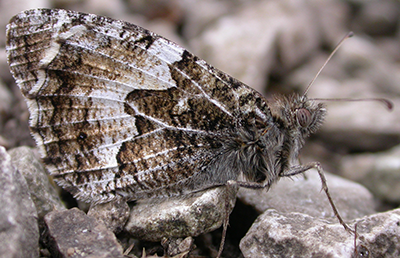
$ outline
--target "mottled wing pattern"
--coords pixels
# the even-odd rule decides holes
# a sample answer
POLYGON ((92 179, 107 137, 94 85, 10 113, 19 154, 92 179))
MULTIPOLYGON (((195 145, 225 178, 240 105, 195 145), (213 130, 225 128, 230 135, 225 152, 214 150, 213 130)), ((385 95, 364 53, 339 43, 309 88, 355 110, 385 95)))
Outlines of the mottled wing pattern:
MULTIPOLYGON (((202 173, 207 173, 207 166, 217 159, 223 143, 221 139, 234 135, 238 126, 243 125, 249 116, 265 122, 270 119, 269 111, 263 99, 258 93, 234 79, 210 66, 184 49, 160 36, 132 24, 99 16, 62 10, 35 9, 21 13, 12 19, 7 28, 7 48, 9 64, 13 75, 26 98, 30 113, 30 124, 31 130, 51 174, 60 185, 70 191, 79 199, 89 202, 107 202, 119 195, 134 199, 185 193, 185 187, 202 173)), ((192 191, 202 187, 201 183, 192 184, 192 191)))

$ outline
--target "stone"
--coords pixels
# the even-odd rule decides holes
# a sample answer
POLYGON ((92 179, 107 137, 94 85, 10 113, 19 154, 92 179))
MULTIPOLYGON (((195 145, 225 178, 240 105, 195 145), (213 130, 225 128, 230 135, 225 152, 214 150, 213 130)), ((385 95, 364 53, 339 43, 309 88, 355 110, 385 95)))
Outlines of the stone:
POLYGON ((278 54, 284 67, 292 67, 299 63, 315 49, 319 41, 315 23, 311 18, 311 8, 301 0, 298 4, 288 1, 261 1, 249 5, 245 5, 233 14, 224 16, 216 21, 201 34, 190 41, 190 45, 194 52, 211 64, 261 92, 266 84, 266 78, 275 64, 275 59, 278 54))
POLYGON ((76 208, 69 209, 71 210, 54 211, 47 214, 44 219, 47 229, 46 244, 53 257, 76 257, 123 258, 123 250, 121 246, 113 233, 107 229, 105 225, 99 222, 94 218, 88 216, 82 211, 76 208))
MULTIPOLYGON (((9 70, 9 67, 7 62, 7 58, 6 51, 4 47, 0 47, 0 80, 7 84, 7 86, 9 82, 13 82, 13 79, 11 74, 9 70)), ((13 99, 16 96, 12 96, 13 99)), ((12 94, 11 91, 10 93, 12 94)), ((1 6, 1 2, 0 4, 1 6)), ((1 44, 0 46, 2 46, 1 44)))
POLYGON ((182 32, 183 36, 187 39, 192 39, 208 29, 212 29, 213 24, 220 18, 238 11, 242 7, 236 3, 238 2, 230 1, 225 1, 203 0, 194 0, 196 1, 184 2, 179 2, 182 6, 185 12, 185 25, 182 32))
POLYGON ((240 248, 244 257, 328 257, 332 258, 347 257, 355 257, 356 249, 358 253, 358 257, 367 257, 360 255, 369 253, 369 257, 399 257, 400 253, 400 210, 398 209, 383 213, 375 214, 358 219, 349 225, 353 229, 356 223, 358 236, 355 246, 355 236, 344 230, 339 223, 331 224, 326 221, 305 214, 297 213, 281 213, 275 210, 271 209, 263 213, 255 222, 240 243, 240 248))
MULTIPOLYGON (((0 76, 0 128, 2 128, 5 123, 6 119, 6 115, 7 116, 12 104, 13 99, 13 95, 3 82, 0 76)), ((0 50, 1 52, 1 48, 0 50)))
MULTIPOLYGON (((374 214, 360 219, 356 221, 357 225, 357 232, 359 236, 357 243, 357 250, 369 253, 369 257, 382 257, 389 258, 400 257, 400 208, 382 213, 374 214)), ((361 257, 366 257, 365 255, 361 257)))
POLYGON ((66 209, 62 203, 54 187, 50 182, 47 173, 40 160, 36 157, 32 148, 26 146, 22 146, 9 150, 9 153, 12 159, 13 164, 24 177, 28 184, 29 192, 38 212, 38 217, 41 221, 47 213, 54 210, 62 210, 66 209))
POLYGON ((27 183, 22 175, 14 167, 12 163, 11 158, 4 148, 0 146, 0 207, 1 205, 0 214, 0 253, 2 257, 39 257, 39 231, 37 219, 37 212, 34 204, 30 196, 27 183))
POLYGON ((135 206, 132 207, 129 219, 125 227, 125 231, 133 237, 143 240, 156 242, 160 241, 164 238, 178 238, 191 236, 194 237, 204 233, 210 232, 221 227, 227 212, 231 212, 234 206, 236 199, 236 190, 229 191, 229 195, 228 199, 226 187, 218 187, 196 193, 190 196, 173 197, 168 199, 150 199, 138 200, 135 206), (228 211, 225 207, 228 206, 228 211))
MULTIPOLYGON (((329 113, 325 123, 318 137, 333 148, 346 148, 351 151, 378 151, 390 148, 400 143, 400 109, 396 108, 390 112, 383 107, 380 103, 362 102, 349 102, 345 103, 333 103, 328 106, 329 113)), ((395 107, 400 106, 400 99, 391 99, 395 107)))
MULTIPOLYGON (((187 8, 189 13, 198 12, 198 8, 209 8, 209 10, 189 17, 188 26, 183 28, 189 38, 189 49, 211 64, 233 76, 261 92, 265 91, 265 86, 275 83, 267 80, 269 76, 286 78, 292 76, 288 72, 295 68, 301 67, 318 53, 320 45, 327 44, 334 47, 338 41, 347 31, 345 23, 350 13, 347 5, 337 1, 255 1, 241 5, 237 5, 228 1, 218 1, 218 3, 208 4, 205 0, 200 7, 196 5, 193 9, 187 8), (201 30, 191 24, 200 21, 201 30), (206 16, 211 13, 210 17, 206 16)), ((300 85, 305 87, 315 75, 325 60, 321 61, 315 70, 311 70, 306 82, 300 85)), ((278 91, 285 87, 285 83, 280 83, 278 91)))
POLYGON ((176 256, 181 257, 188 257, 184 255, 186 255, 190 252, 193 246, 194 240, 192 237, 188 237, 184 238, 174 238, 166 239, 166 238, 161 241, 161 243, 164 249, 168 255, 168 257, 172 257, 176 256))
POLYGON ((360 5, 358 6, 358 10, 355 14, 353 22, 354 26, 354 30, 359 31, 363 31, 366 33, 378 36, 391 35, 393 30, 396 28, 398 19, 400 13, 399 9, 398 2, 394 1, 359 1, 360 5))
MULTIPOLYGON (((8 148, 25 145, 32 146, 36 145, 34 141, 30 134, 28 121, 29 115, 26 104, 24 100, 20 91, 16 85, 12 85, 10 93, 10 105, 5 106, 6 110, 4 110, 6 119, 4 120, 0 131, 1 135, 6 141, 7 145, 5 146, 8 148)), ((7 73, 11 74, 7 66, 7 73)))
POLYGON ((109 203, 98 204, 91 206, 87 214, 89 216, 95 218, 105 224, 107 229, 117 234, 123 230, 123 228, 129 217, 130 209, 127 203, 121 199, 117 199, 116 201, 107 202, 109 203))
POLYGON ((82 2, 81 8, 82 12, 87 12, 105 15, 111 17, 119 18, 117 17, 122 14, 123 14, 126 9, 124 5, 123 1, 117 0, 118 1, 96 0, 90 0, 82 2))
POLYGON ((364 185, 379 199, 395 203, 400 203, 400 145, 399 145, 389 150, 384 152, 361 154, 349 155, 342 158, 341 161, 339 170, 341 175, 364 185))
MULTIPOLYGON (((238 196, 243 203, 253 206, 255 210, 261 213, 269 209, 275 209, 282 213, 297 212, 305 214, 332 222, 338 222, 335 216, 324 191, 322 190, 322 186, 320 178, 316 170, 311 170, 305 173, 306 178, 302 176, 281 179, 269 190, 240 189, 238 196)), ((334 175, 325 172, 325 175, 329 191, 340 214, 345 221, 351 220, 375 213, 373 196, 366 188, 361 185, 334 175)))

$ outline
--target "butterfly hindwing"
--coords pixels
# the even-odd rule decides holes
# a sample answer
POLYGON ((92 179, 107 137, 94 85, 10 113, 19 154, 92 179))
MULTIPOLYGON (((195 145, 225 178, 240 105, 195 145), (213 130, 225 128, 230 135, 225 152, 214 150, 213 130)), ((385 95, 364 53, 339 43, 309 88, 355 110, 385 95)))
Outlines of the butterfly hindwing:
MULTIPOLYGON (((223 153, 226 140, 238 134, 238 127, 247 124, 249 116, 266 124, 272 123, 268 107, 260 94, 231 77, 217 70, 176 44, 142 28, 128 23, 99 16, 62 10, 35 9, 21 13, 13 18, 7 28, 7 52, 11 71, 26 99, 30 113, 30 124, 31 130, 49 170, 59 184, 75 194, 79 199, 90 202, 107 202, 119 194, 132 199, 185 193, 218 184, 211 173, 222 173, 211 168, 223 153)), ((218 181, 224 182, 240 172, 229 171, 224 175, 218 175, 218 181)))

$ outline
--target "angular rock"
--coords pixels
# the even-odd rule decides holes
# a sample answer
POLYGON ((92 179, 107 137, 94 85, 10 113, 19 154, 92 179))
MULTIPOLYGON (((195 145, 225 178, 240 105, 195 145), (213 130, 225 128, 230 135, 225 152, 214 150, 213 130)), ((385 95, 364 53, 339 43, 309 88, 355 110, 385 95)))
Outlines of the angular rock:
POLYGON ((255 222, 240 243, 240 249, 245 257, 326 257, 334 258, 345 257, 355 257, 357 249, 358 257, 367 257, 359 255, 364 255, 368 252, 370 257, 399 257, 400 253, 400 209, 372 215, 357 220, 349 226, 353 228, 357 222, 357 232, 359 236, 356 242, 356 247, 354 244, 355 236, 344 230, 342 226, 338 223, 330 224, 326 221, 307 215, 298 213, 280 213, 275 210, 268 210, 261 215, 255 222))
POLYGON ((55 210, 62 210, 66 209, 58 196, 54 186, 50 183, 49 178, 41 162, 35 155, 33 151, 30 147, 23 146, 9 150, 9 153, 12 159, 13 164, 24 177, 28 184, 30 194, 35 205, 37 210, 39 219, 43 219, 44 216, 49 212, 55 210))
POLYGON ((37 217, 35 206, 30 196, 28 186, 24 178, 12 165, 11 158, 3 147, 0 146, 0 220, 0 251, 1 257, 39 257, 39 233, 37 217))
POLYGON ((177 257, 186 257, 187 253, 188 255, 191 250, 194 242, 194 240, 192 237, 186 237, 185 239, 181 238, 177 238, 163 239, 161 243, 164 249, 168 255, 168 257, 173 257, 179 255, 181 255, 177 257))
POLYGON ((47 246, 53 257, 76 257, 123 258, 123 250, 113 233, 106 228, 104 224, 99 222, 94 218, 88 216, 82 211, 74 207, 73 209, 61 211, 54 211, 47 214, 44 219, 47 229, 47 246))
POLYGON ((192 237, 215 230, 221 226, 226 214, 226 206, 228 206, 228 212, 231 212, 235 204, 237 189, 230 191, 227 198, 227 187, 218 187, 196 193, 190 196, 184 196, 165 199, 157 199, 139 200, 135 206, 131 209, 130 217, 125 227, 125 231, 134 237, 143 240, 156 242, 160 241, 164 238, 177 238, 191 236, 192 237), (227 204, 226 200, 229 200, 227 204))
MULTIPOLYGON (((260 214, 268 209, 275 209, 281 212, 297 212, 307 214, 314 217, 336 222, 338 222, 329 203, 325 192, 321 190, 322 186, 320 178, 316 170, 310 170, 305 174, 306 178, 300 176, 289 178, 281 178, 269 191, 240 188, 238 196, 244 204, 252 205, 260 214)), ((373 196, 366 188, 359 184, 353 182, 325 172, 329 191, 340 214, 345 221, 354 219, 375 213, 373 196)))
MULTIPOLYGON (((375 214, 356 220, 357 226, 357 232, 359 236, 357 243, 357 251, 369 252, 369 257, 382 257, 389 258, 400 257, 400 209, 395 209, 393 210, 382 213, 375 214)), ((361 257, 366 257, 365 255, 361 257)))
POLYGON ((121 232, 123 228, 129 217, 130 211, 128 204, 120 199, 118 200, 102 204, 98 204, 91 207, 90 208, 87 214, 88 216, 93 217, 102 222, 107 228, 109 230, 115 233, 121 232))

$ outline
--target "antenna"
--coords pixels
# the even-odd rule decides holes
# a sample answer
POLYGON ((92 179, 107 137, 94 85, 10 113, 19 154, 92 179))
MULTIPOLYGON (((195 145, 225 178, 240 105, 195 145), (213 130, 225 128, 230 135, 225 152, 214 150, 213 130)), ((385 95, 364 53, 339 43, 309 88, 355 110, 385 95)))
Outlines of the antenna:
POLYGON ((313 98, 308 100, 328 101, 345 101, 349 102, 364 101, 373 101, 380 102, 385 105, 386 108, 390 111, 393 109, 394 105, 390 100, 383 98, 362 98, 358 99, 346 98, 313 98))
MULTIPOLYGON (((392 110, 394 105, 393 104, 390 100, 383 98, 362 98, 358 99, 346 98, 313 98, 308 100, 329 101, 346 101, 350 102, 361 101, 374 101, 383 103, 388 110, 392 110)), ((345 37, 343 37, 334 49, 327 59, 323 65, 319 70, 315 76, 308 85, 303 95, 304 96, 306 95, 316 79, 332 57, 341 46, 345 40, 353 36, 355 34, 351 31, 347 33, 345 37)))
POLYGON ((323 65, 319 70, 315 76, 308 85, 303 95, 303 96, 307 95, 308 92, 311 86, 319 75, 324 68, 330 60, 332 57, 340 47, 346 39, 347 39, 353 36, 354 34, 351 30, 350 32, 346 34, 346 36, 342 38, 338 44, 334 49, 327 59, 323 65))

